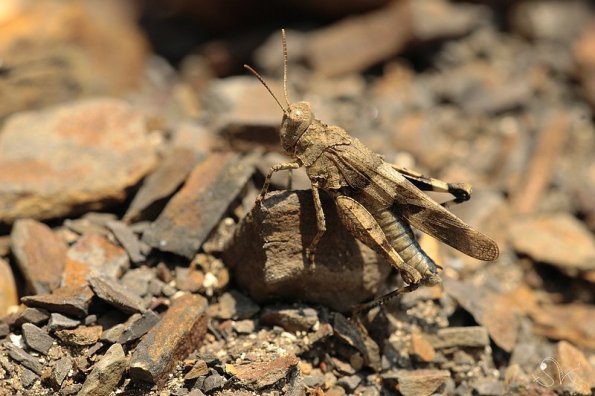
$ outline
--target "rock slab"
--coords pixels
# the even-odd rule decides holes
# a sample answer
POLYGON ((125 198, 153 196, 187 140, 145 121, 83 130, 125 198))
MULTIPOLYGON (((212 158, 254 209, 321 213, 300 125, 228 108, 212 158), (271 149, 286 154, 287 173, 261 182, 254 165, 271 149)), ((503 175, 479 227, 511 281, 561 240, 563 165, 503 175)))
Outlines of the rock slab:
POLYGON ((232 241, 224 253, 224 262, 234 270, 237 282, 254 300, 261 301, 277 299, 299 300, 324 304, 335 310, 346 312, 355 304, 371 299, 377 294, 389 271, 390 265, 378 257, 376 253, 352 237, 339 221, 333 203, 321 196, 326 219, 327 230, 318 246, 315 265, 310 265, 305 256, 305 249, 310 243, 316 232, 316 218, 311 191, 272 192, 242 220, 232 241))
POLYGON ((123 349, 120 344, 115 344, 110 347, 102 358, 94 366, 91 372, 87 377, 81 389, 78 394, 80 396, 109 396, 120 380, 126 368, 127 360, 123 349))
POLYGON ((113 99, 102 98, 85 100, 59 106, 38 112, 22 112, 9 117, 0 132, 0 222, 11 223, 18 218, 30 217, 37 219, 46 219, 78 213, 86 209, 106 207, 126 198, 126 189, 134 185, 152 169, 156 162, 156 154, 147 134, 145 118, 124 101, 113 99))
POLYGON ((140 342, 132 355, 129 367, 129 374, 134 380, 152 383, 160 383, 172 369, 176 363, 185 358, 200 345, 207 328, 207 300, 201 296, 187 294, 177 298, 158 324, 151 329, 140 342))
POLYGON ((254 169, 252 157, 244 157, 231 153, 213 153, 195 167, 182 188, 170 201, 157 219, 143 235, 143 241, 157 249, 192 258, 212 230, 217 224, 253 173, 254 169))
POLYGON ((15 223, 11 233, 11 248, 19 268, 25 279, 32 294, 42 294, 49 293, 60 285, 61 277, 66 262, 67 244, 61 239, 46 225, 31 219, 21 219, 15 223))

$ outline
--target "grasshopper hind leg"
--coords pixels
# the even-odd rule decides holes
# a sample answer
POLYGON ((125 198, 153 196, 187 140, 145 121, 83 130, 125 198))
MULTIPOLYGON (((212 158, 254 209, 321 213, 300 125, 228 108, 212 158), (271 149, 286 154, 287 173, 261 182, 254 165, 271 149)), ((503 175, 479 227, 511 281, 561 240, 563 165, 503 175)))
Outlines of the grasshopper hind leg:
POLYGON ((352 312, 352 316, 355 320, 359 320, 361 313, 365 312, 375 307, 384 305, 392 299, 415 290, 419 287, 419 284, 412 284, 397 289, 390 292, 371 301, 362 304, 358 304, 353 307, 352 312))
POLYGON ((382 228, 378 223, 376 218, 360 203, 353 198, 343 195, 333 195, 338 215, 342 223, 354 237, 378 253, 384 256, 394 267, 398 269, 404 281, 408 284, 418 284, 423 278, 416 269, 406 263, 392 246, 382 228))

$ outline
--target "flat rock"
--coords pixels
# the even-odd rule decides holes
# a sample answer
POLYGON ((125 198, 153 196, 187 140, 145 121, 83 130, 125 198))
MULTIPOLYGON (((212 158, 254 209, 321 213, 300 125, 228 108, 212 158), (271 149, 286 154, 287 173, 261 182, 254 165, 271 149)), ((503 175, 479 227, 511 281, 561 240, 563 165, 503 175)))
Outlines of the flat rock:
POLYGON ((197 361, 189 372, 185 374, 184 379, 186 381, 195 379, 199 377, 207 375, 209 371, 207 364, 204 360, 201 359, 197 361))
POLYGON ((0 317, 4 317, 9 311, 13 307, 18 305, 18 296, 14 276, 11 268, 8 262, 1 258, 0 259, 0 317))
POLYGON ((64 3, 60 1, 47 1, 7 5, 2 14, 3 23, 0 29, 0 53, 10 61, 4 66, 12 71, 0 80, 0 91, 11 95, 2 95, 0 102, 0 117, 27 109, 42 108, 52 104, 74 99, 84 96, 100 94, 117 95, 136 87, 142 80, 148 48, 146 41, 128 7, 117 3, 64 3), (48 20, 47 15, 52 15, 52 21, 48 20))
POLYGON ((63 222, 65 227, 83 236, 87 234, 98 234, 104 236, 108 236, 110 233, 106 226, 106 222, 117 219, 116 215, 111 213, 99 212, 87 212, 82 216, 75 219, 67 219, 63 222))
POLYGON ((22 327, 22 333, 26 343, 29 347, 45 355, 47 355, 49 351, 53 344, 54 340, 47 332, 41 329, 33 324, 29 323, 25 323, 22 327))
POLYGON ((18 316, 15 320, 14 323, 15 326, 21 326, 25 323, 31 323, 37 325, 43 324, 50 318, 50 314, 46 310, 42 309, 34 308, 25 308, 18 316))
POLYGON ((116 280, 99 277, 93 277, 89 279, 89 283, 93 291, 97 296, 100 299, 121 311, 128 314, 144 312, 145 309, 143 300, 137 295, 131 292, 116 280))
POLYGON ((149 285, 151 280, 155 279, 155 274, 152 269, 146 266, 141 266, 141 267, 132 269, 126 272, 120 280, 122 284, 134 294, 140 296, 144 296, 148 293, 149 285))
MULTIPOLYGON (((504 294, 498 294, 468 282, 458 281, 446 278, 443 283, 446 293, 454 297, 459 304, 472 315, 477 322, 486 328, 490 336, 496 344, 507 352, 511 352, 517 341, 519 324, 518 313, 525 313, 532 308, 534 297, 523 288, 504 294)), ((474 330, 479 337, 480 330, 474 330)))
POLYGON ((89 207, 105 207, 126 199, 126 189, 139 181, 156 163, 155 151, 148 138, 144 116, 123 101, 115 99, 89 99, 37 112, 22 112, 7 119, 0 134, 0 222, 12 222, 18 218, 28 217, 43 219, 69 215, 89 207))
POLYGON ((193 268, 177 267, 175 273, 175 281, 177 289, 193 293, 199 292, 204 290, 204 286, 205 276, 203 272, 197 269, 193 268))
POLYGON ((424 369, 419 369, 417 370, 396 370, 395 375, 398 382, 398 391, 404 396, 428 396, 436 392, 439 387, 443 385, 448 378, 450 378, 450 372, 446 370, 424 369))
POLYGON ((224 262, 235 272, 236 280, 249 296, 259 302, 275 299, 298 300, 323 304, 335 310, 346 312, 354 305, 373 298, 386 279, 390 266, 373 251, 353 238, 339 221, 333 204, 322 194, 323 208, 325 213, 327 229, 318 246, 315 265, 309 265, 304 251, 316 233, 316 218, 311 191, 273 192, 243 218, 232 240, 223 254, 224 262))
POLYGON ((55 389, 60 389, 69 372, 73 368, 73 363, 71 357, 66 356, 56 361, 52 369, 52 371, 49 379, 51 386, 55 389))
POLYGON ((593 50, 595 43, 595 22, 592 20, 584 30, 574 45, 574 56, 578 67, 578 71, 580 76, 583 89, 583 93, 592 108, 595 108, 595 51, 593 50))
POLYGON ((304 53, 305 57, 315 70, 325 75, 330 76, 362 71, 371 66, 400 52, 412 37, 412 26, 410 22, 411 16, 408 2, 394 2, 381 9, 349 18, 309 34, 306 39, 304 53))
POLYGON ((48 328, 53 331, 54 330, 67 329, 71 329, 75 328, 80 325, 80 321, 73 319, 58 313, 52 313, 49 320, 48 324, 48 328))
POLYGON ((128 324, 118 339, 117 342, 121 344, 125 344, 138 339, 144 335, 159 322, 161 318, 158 314, 151 310, 147 310, 136 320, 128 324))
POLYGON ((309 307, 305 306, 300 308, 288 307, 277 307, 267 308, 260 314, 260 323, 266 325, 272 326, 276 325, 281 327, 290 332, 303 331, 310 331, 319 320, 317 311, 309 307))
POLYGON ((74 329, 57 330, 55 334, 60 340, 66 344, 74 346, 87 346, 95 344, 100 339, 102 332, 102 326, 81 326, 74 329))
POLYGON ((578 346, 591 349, 595 349, 595 337, 593 337, 593 330, 595 327, 595 309, 591 304, 577 303, 571 303, 569 304, 544 304, 532 312, 531 316, 534 322, 534 332, 552 339, 562 340, 566 340, 578 346))
POLYGON ((170 201, 157 219, 143 235, 143 241, 154 248, 192 258, 209 234, 218 223, 254 172, 253 157, 242 157, 237 154, 227 153, 213 153, 195 167, 182 188, 170 201))
POLYGON ((226 382, 226 378, 215 372, 205 378, 203 383, 200 389, 208 394, 213 394, 213 391, 223 388, 226 382))
POLYGON ((512 11, 510 17, 512 27, 526 37, 532 40, 549 40, 571 44, 570 43, 580 32, 589 18, 589 9, 586 3, 580 2, 574 2, 563 3, 546 1, 534 2, 531 1, 527 2, 521 2, 512 7, 512 11))
POLYGON ((150 212, 153 205, 157 205, 162 201, 174 194, 176 190, 180 187, 199 159, 201 157, 193 150, 180 147, 176 147, 167 152, 165 156, 161 161, 155 171, 144 180, 142 185, 129 206, 123 220, 133 220, 137 218, 145 212, 150 212))
POLYGON ((9 335, 10 333, 10 328, 8 324, 0 321, 0 339, 1 339, 9 335))
POLYGON ((142 246, 136 235, 127 224, 119 221, 109 221, 107 226, 121 245, 126 251, 132 262, 137 264, 146 260, 145 256, 142 252, 142 246))
POLYGON ((148 332, 138 345, 132 355, 129 367, 129 374, 133 379, 152 383, 160 382, 172 369, 177 362, 187 357, 189 353, 198 348, 206 332, 207 322, 206 310, 208 302, 202 296, 186 294, 174 300, 172 304, 159 323, 148 332))
POLYGON ((564 378, 564 374, 573 373, 565 377, 559 385, 559 390, 574 395, 591 395, 591 389, 595 388, 595 369, 584 354, 570 343, 565 341, 560 341, 556 347, 556 357, 560 372, 555 374, 559 374, 564 378))
POLYGON ((556 213, 527 218, 519 218, 510 225, 510 239, 516 251, 528 255, 536 261, 550 263, 564 270, 579 270, 586 271, 595 269, 595 239, 590 231, 579 220, 567 213, 556 213))
POLYGON ((85 380, 81 389, 77 396, 109 396, 118 384, 126 368, 127 360, 124 350, 120 344, 114 344, 109 348, 101 359, 94 365, 92 370, 85 380))
POLYGON ((103 331, 100 339, 103 341, 106 341, 110 343, 116 343, 121 338, 123 333, 128 329, 137 321, 141 318, 141 314, 137 313, 132 315, 122 322, 119 322, 116 317, 112 317, 107 320, 102 320, 102 326, 105 330, 103 331))
POLYGON ((495 378, 479 378, 472 382, 472 386, 475 391, 478 395, 493 396, 497 396, 506 395, 507 391, 506 386, 503 381, 495 378))
POLYGON ((23 387, 28 388, 32 387, 32 386, 39 377, 37 374, 30 370, 24 367, 21 373, 18 378, 18 379, 23 387))
MULTIPOLYGON (((42 294, 49 293, 59 286, 66 259, 67 247, 66 243, 45 224, 29 219, 21 219, 14 224, 11 234, 11 247, 18 266, 30 289, 33 294, 42 294)), ((1 144, 2 135, 0 133, 0 153, 2 150, 1 144)), ((2 187, 0 187, 0 202, 2 199, 2 187)), ((2 175, 2 165, 0 159, 0 175, 2 175)), ((2 209, 0 209, 0 222, 2 219, 2 209)))
MULTIPOLYGON (((234 150, 246 152, 252 150, 265 148, 271 151, 277 149, 279 144, 279 122, 280 110, 275 102, 270 97, 259 81, 252 76, 236 76, 223 79, 216 79, 208 85, 208 95, 214 98, 215 103, 219 102, 225 105, 225 112, 221 113, 220 130, 225 139, 234 150)), ((277 81, 268 80, 267 83, 273 92, 282 95, 282 85, 277 81)), ((275 47, 277 59, 281 53, 279 36, 275 35, 276 40, 275 47)))
POLYGON ((86 233, 79 238, 68 250, 67 255, 67 260, 64 271, 63 280, 63 285, 68 286, 82 286, 87 284, 87 277, 100 275, 112 278, 119 278, 130 266, 129 258, 125 250, 111 242, 105 236, 95 233, 86 233))
POLYGON ((233 375, 242 386, 248 389, 255 391, 275 385, 278 382, 287 378, 291 375, 291 371, 296 370, 300 360, 294 355, 287 355, 265 362, 258 362, 241 365, 226 365, 225 369, 228 373, 233 375))
POLYGON ((43 308, 51 312, 55 312, 76 317, 85 317, 88 313, 89 307, 94 296, 93 291, 87 286, 81 287, 64 287, 56 289, 52 294, 48 294, 23 297, 21 300, 22 303, 30 307, 43 308))
POLYGON ((348 392, 353 392, 361 382, 362 380, 361 376, 355 375, 348 375, 350 376, 345 376, 338 379, 336 384, 342 387, 348 392))
POLYGON ((377 343, 368 335, 363 333, 354 322, 349 320, 339 313, 337 313, 333 316, 332 325, 333 335, 340 340, 360 352, 364 363, 375 371, 379 371, 381 368, 381 362, 380 351, 377 343))
POLYGON ((483 8, 464 3, 454 3, 444 0, 429 0, 424 2, 410 1, 408 2, 411 8, 412 28, 414 39, 417 41, 428 41, 444 39, 451 37, 461 36, 471 31, 480 24, 482 19, 488 18, 483 8))
POLYGON ((427 335, 428 340, 432 347, 438 349, 452 347, 484 347, 489 345, 489 337, 486 328, 479 326, 472 326, 468 327, 454 327, 439 329, 437 333, 427 335))
MULTIPOLYGON (((409 352, 420 360, 424 362, 430 362, 435 359, 436 354, 435 350, 430 340, 423 334, 415 332, 411 336, 411 352, 409 352)), ((440 337, 440 335, 437 336, 440 337)))
POLYGON ((26 352, 22 349, 9 342, 5 342, 4 345, 8 353, 8 356, 17 362, 24 367, 32 371, 37 375, 41 375, 43 367, 39 361, 35 358, 26 352))
POLYGON ((234 290, 232 290, 223 294, 219 299, 219 308, 216 315, 218 318, 240 320, 249 318, 256 314, 261 308, 250 299, 244 295, 234 290))

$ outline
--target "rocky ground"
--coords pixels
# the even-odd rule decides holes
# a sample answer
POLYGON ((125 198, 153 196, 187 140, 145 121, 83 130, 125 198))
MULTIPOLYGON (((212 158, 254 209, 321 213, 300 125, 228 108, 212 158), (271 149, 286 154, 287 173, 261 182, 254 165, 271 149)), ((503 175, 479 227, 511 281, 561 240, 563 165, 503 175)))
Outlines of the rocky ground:
MULTIPOLYGON (((220 2, 3 0, 0 13, 0 395, 249 395, 394 395, 591 395, 595 386, 595 222, 595 14, 588 1, 428 1, 220 2), (441 179, 473 184, 472 200, 452 209, 461 219, 498 241, 500 256, 495 262, 478 262, 420 233, 420 246, 442 266, 442 285, 421 288, 361 316, 362 330, 349 314, 353 306, 404 285, 397 273, 370 249, 356 240, 341 226, 330 198, 322 196, 328 227, 312 266, 303 253, 315 234, 316 222, 309 181, 302 170, 294 171, 290 191, 286 172, 275 175, 271 192, 259 206, 253 204, 271 164, 287 161, 279 146, 280 109, 258 80, 240 67, 251 62, 282 101, 282 60, 279 27, 287 27, 290 99, 309 101, 320 120, 343 127, 388 161, 441 179)), ((430 193, 440 203, 449 197, 430 193)))

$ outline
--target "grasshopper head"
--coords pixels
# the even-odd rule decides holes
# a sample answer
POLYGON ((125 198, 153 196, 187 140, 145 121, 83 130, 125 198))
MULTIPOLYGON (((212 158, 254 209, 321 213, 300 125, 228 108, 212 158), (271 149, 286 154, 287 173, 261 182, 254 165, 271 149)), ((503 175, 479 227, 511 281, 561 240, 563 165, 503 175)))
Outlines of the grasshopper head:
POLYGON ((280 136, 283 149, 290 154, 293 154, 292 150, 301 136, 308 128, 314 119, 314 116, 310 104, 303 101, 295 103, 290 103, 287 87, 287 47, 285 30, 282 28, 281 33, 283 49, 284 65, 283 84, 285 100, 287 107, 285 108, 273 93, 262 77, 250 66, 244 64, 244 67, 257 77, 263 85, 269 92, 283 112, 283 117, 280 130, 280 136))
POLYGON ((314 115, 312 111, 311 106, 308 102, 300 102, 290 104, 284 113, 281 125, 280 132, 281 142, 284 149, 289 152, 297 142, 302 135, 308 128, 314 119, 314 115))

